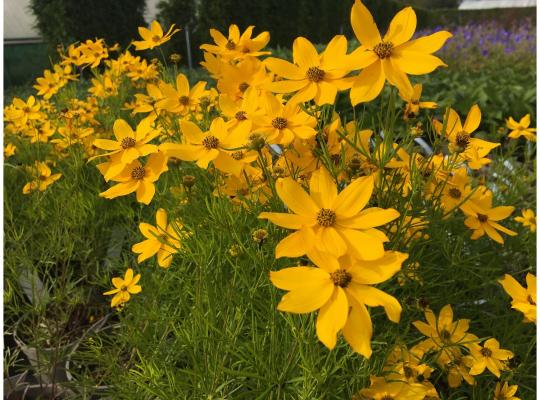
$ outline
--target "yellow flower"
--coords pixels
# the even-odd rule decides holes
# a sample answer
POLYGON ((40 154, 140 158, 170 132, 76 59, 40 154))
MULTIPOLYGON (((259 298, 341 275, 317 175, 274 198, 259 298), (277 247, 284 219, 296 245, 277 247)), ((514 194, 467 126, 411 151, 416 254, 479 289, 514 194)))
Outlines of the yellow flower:
POLYGON ((268 69, 284 79, 268 84, 267 89, 275 93, 286 93, 297 92, 290 101, 294 103, 305 102, 313 99, 317 105, 334 104, 338 90, 346 89, 351 86, 342 79, 350 71, 343 68, 343 60, 347 51, 347 39, 341 35, 334 37, 323 52, 319 55, 311 42, 303 37, 296 38, 293 44, 293 56, 294 64, 278 58, 268 58, 263 61, 268 69))
POLYGON ((405 107, 404 114, 405 119, 414 118, 419 112, 421 108, 433 109, 437 107, 437 103, 433 102, 424 102, 420 101, 421 96, 422 92, 422 84, 416 84, 412 87, 408 87, 404 88, 404 91, 400 90, 399 93, 402 99, 407 102, 405 107))
POLYGON ((51 170, 47 164, 43 162, 36 161, 34 167, 27 167, 27 170, 32 174, 33 180, 25 184, 23 188, 23 194, 27 194, 31 193, 36 190, 38 190, 42 192, 46 190, 46 188, 59 179, 62 175, 61 173, 53 174, 52 175, 51 170))
POLYGON ((22 125, 26 124, 28 120, 39 120, 43 115, 39 112, 40 108, 40 104, 36 100, 34 96, 30 96, 26 102, 19 98, 13 98, 13 104, 14 108, 10 111, 9 115, 10 119, 14 120, 22 125))
POLYGON ((492 149, 500 146, 500 143, 493 143, 480 139, 471 137, 472 133, 479 127, 481 119, 481 112, 479 106, 473 105, 470 110, 463 125, 459 116, 456 111, 451 108, 447 111, 445 125, 434 119, 433 124, 438 133, 443 135, 450 141, 449 150, 455 153, 459 153, 460 158, 468 162, 468 166, 472 169, 479 169, 492 161, 486 157, 492 149), (443 126, 445 130, 443 133, 443 126))
POLYGON ((318 268, 305 266, 293 267, 270 272, 270 279, 277 288, 290 291, 281 299, 277 310, 295 313, 309 313, 319 309, 316 326, 317 336, 322 343, 331 350, 335 347, 338 332, 342 331, 344 337, 354 350, 366 357, 370 357, 372 352, 370 343, 372 334, 371 318, 365 306, 383 306, 389 319, 394 322, 399 322, 402 307, 395 298, 371 286, 389 280, 400 268, 407 255, 399 252, 385 252, 381 258, 371 261, 358 261, 347 255, 338 259, 327 253, 315 251, 307 254, 318 268))
POLYGON ((482 190, 477 190, 471 198, 470 207, 461 209, 467 216, 464 222, 467 227, 473 230, 471 239, 475 240, 486 234, 497 243, 504 244, 504 240, 497 230, 512 236, 516 236, 518 234, 499 224, 498 222, 510 216, 515 208, 511 206, 506 206, 492 207, 492 192, 486 189, 482 194, 482 190))
POLYGON ((504 384, 501 382, 497 382, 494 394, 493 400, 520 400, 520 398, 514 396, 518 389, 518 385, 513 385, 509 386, 508 382, 504 382, 504 384))
POLYGON ((531 232, 535 232, 536 230, 536 217, 533 209, 527 209, 526 210, 522 210, 522 216, 515 217, 514 220, 520 223, 525 227, 529 227, 529 228, 531 232))
MULTIPOLYGON (((104 197, 110 199, 136 192, 137 201, 148 205, 154 196, 155 192, 155 183, 159 178, 162 173, 168 170, 167 163, 167 157, 161 152, 151 154, 144 168, 137 159, 125 166, 123 170, 111 180, 120 182, 104 192, 100 193, 100 197, 104 197)), ((103 175, 109 167, 108 163, 97 165, 103 175)))
POLYGON ((468 175, 466 167, 461 167, 453 172, 450 176, 445 177, 443 181, 443 187, 441 197, 441 205, 444 211, 448 213, 458 208, 465 209, 469 209, 471 200, 470 196, 472 192, 470 185, 470 179, 468 175))
POLYGON ((261 97, 260 101, 264 111, 264 115, 260 116, 255 116, 253 120, 256 130, 266 136, 266 141, 270 144, 279 144, 286 145, 291 143, 295 138, 306 139, 310 139, 316 135, 315 127, 317 122, 316 118, 301 110, 300 106, 296 103, 289 101, 285 106, 273 95, 267 93, 261 97))
POLYGON ((128 268, 125 274, 123 279, 119 277, 112 278, 112 282, 115 289, 102 293, 105 295, 114 295, 111 301, 111 307, 116 307, 120 305, 129 301, 131 297, 131 294, 135 294, 140 293, 142 289, 140 285, 137 284, 140 279, 141 273, 134 276, 132 268, 128 268))
POLYGON ((164 143, 160 145, 160 150, 165 152, 169 156, 178 158, 185 161, 195 161, 200 168, 207 169, 210 162, 214 163, 215 167, 222 171, 230 173, 239 176, 242 170, 243 166, 242 162, 233 158, 232 155, 236 149, 243 147, 247 144, 250 125, 244 125, 239 129, 229 132, 226 124, 222 118, 215 118, 212 122, 209 131, 203 132, 195 123, 184 120, 180 121, 180 126, 183 134, 187 142, 186 144, 170 143, 164 143))
POLYGON ((477 344, 471 344, 467 345, 473 358, 473 364, 469 373, 474 376, 483 373, 486 368, 496 376, 500 378, 500 371, 508 369, 506 362, 514 356, 512 352, 508 350, 500 349, 499 343, 496 339, 492 338, 484 342, 483 347, 477 344))
POLYGON ((261 33, 253 39, 251 37, 254 26, 250 26, 241 34, 237 25, 234 24, 229 26, 229 35, 227 39, 221 32, 214 29, 210 29, 210 33, 216 45, 204 44, 200 46, 201 49, 213 54, 216 54, 228 61, 242 59, 249 57, 256 57, 262 55, 270 54, 270 52, 259 51, 266 46, 270 39, 270 34, 266 31, 261 33))
POLYGON ((95 139, 93 145, 99 149, 108 150, 108 152, 91 158, 92 159, 97 157, 117 155, 114 159, 119 161, 111 164, 104 176, 107 181, 113 178, 121 172, 125 167, 128 164, 139 158, 158 151, 158 146, 148 143, 161 133, 151 127, 152 120, 146 119, 142 120, 138 125, 135 133, 129 124, 124 119, 118 119, 114 122, 113 131, 116 140, 102 139, 95 139))
POLYGON ((508 136, 509 138, 516 139, 522 136, 524 136, 527 140, 532 141, 536 141, 536 128, 529 128, 531 122, 530 119, 530 113, 522 117, 518 123, 510 116, 506 121, 506 125, 511 131, 508 136))
POLYGON ((359 393, 361 399, 378 400, 400 399, 407 400, 421 400, 425 399, 428 391, 426 387, 420 384, 410 384, 406 382, 398 381, 388 381, 388 383, 384 377, 376 377, 372 376, 370 379, 370 384, 369 388, 362 389, 359 393))
POLYGON ((10 143, 6 143, 8 144, 4 147, 4 158, 6 159, 14 155, 17 149, 16 146, 10 143))
POLYGON ((442 308, 437 319, 433 311, 429 308, 425 310, 425 316, 427 323, 420 321, 414 321, 413 324, 420 332, 428 338, 423 343, 426 349, 431 349, 438 350, 442 348, 470 342, 477 339, 476 336, 467 332, 469 328, 469 320, 465 319, 461 319, 453 322, 453 311, 451 305, 448 304, 442 308))
POLYGON ((356 0, 351 10, 351 23, 355 34, 361 46, 350 55, 350 60, 347 65, 351 69, 359 69, 364 68, 359 75, 353 78, 350 96, 353 105, 373 100, 382 90, 386 80, 406 93, 411 84, 406 74, 423 75, 431 72, 440 66, 447 66, 441 60, 431 54, 440 49, 452 35, 445 31, 440 31, 428 36, 411 40, 416 28, 416 15, 412 7, 406 7, 394 16, 391 22, 386 35, 382 38, 370 12, 360 0, 356 0))
POLYGON ((519 284, 513 277, 507 274, 499 282, 507 293, 512 297, 512 308, 516 309, 524 314, 526 322, 534 322, 536 325, 536 302, 537 298, 536 287, 536 277, 532 274, 528 273, 526 277, 527 287, 526 289, 519 284))
POLYGON ((178 74, 176 81, 176 89, 169 84, 160 81, 159 88, 164 97, 155 105, 159 108, 164 109, 170 112, 186 115, 195 110, 199 104, 202 97, 206 95, 206 82, 202 81, 198 82, 190 89, 189 82, 184 74, 178 74))
POLYGON ((95 68, 100 64, 102 60, 108 58, 108 50, 103 39, 99 39, 95 41, 88 40, 83 44, 80 45, 82 56, 79 60, 79 64, 76 65, 88 64, 91 68, 95 68))
POLYGON ((285 257, 298 257, 315 249, 332 254, 337 257, 344 255, 348 251, 354 256, 364 260, 375 260, 381 258, 384 254, 383 242, 388 241, 386 235, 375 228, 396 219, 400 214, 395 210, 374 207, 365 209, 373 191, 374 183, 372 176, 362 177, 351 182, 339 195, 336 186, 326 168, 322 168, 312 174, 310 181, 310 194, 308 195, 298 183, 291 178, 284 178, 277 181, 276 186, 278 195, 293 214, 262 212, 258 218, 267 219, 278 226, 298 230, 281 241, 276 248, 276 258, 285 257))
POLYGON ((234 65, 224 64, 221 67, 221 74, 218 79, 217 86, 220 93, 228 96, 234 101, 238 101, 244 98, 247 89, 251 88, 256 89, 257 96, 262 93, 267 84, 271 82, 271 74, 267 73, 263 63, 259 60, 255 58, 248 58, 234 65))
POLYGON ((176 253, 181 244, 178 230, 182 228, 182 224, 177 220, 171 223, 167 224, 167 213, 163 208, 159 208, 156 214, 156 225, 155 227, 147 223, 140 223, 139 228, 141 232, 147 240, 133 245, 131 250, 135 253, 139 254, 137 261, 140 263, 145 260, 157 254, 158 265, 164 268, 168 268, 172 261, 172 255, 176 253))
POLYGON ((173 23, 165 35, 159 22, 154 20, 151 24, 150 29, 143 27, 139 27, 138 31, 143 40, 141 41, 133 41, 136 50, 139 51, 148 49, 152 49, 163 44, 171 39, 172 35, 180 31, 180 29, 174 29, 174 25, 173 23))

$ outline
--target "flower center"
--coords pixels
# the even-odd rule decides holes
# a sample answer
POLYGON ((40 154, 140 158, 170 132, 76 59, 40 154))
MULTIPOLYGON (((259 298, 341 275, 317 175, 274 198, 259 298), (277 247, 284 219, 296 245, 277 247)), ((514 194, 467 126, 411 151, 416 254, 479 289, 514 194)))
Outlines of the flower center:
POLYGON ((373 50, 380 59, 384 59, 390 57, 392 53, 393 45, 391 42, 384 42, 384 41, 374 46, 373 50))
POLYGON ((125 285, 121 285, 120 290, 121 291, 127 291, 128 287, 125 285))
POLYGON ((330 276, 331 280, 333 281, 334 285, 344 288, 348 286, 352 279, 352 275, 349 273, 344 269, 337 269, 337 270, 331 273, 330 276))
POLYGON ((461 132, 457 134, 456 137, 455 142, 456 140, 456 145, 464 149, 469 145, 470 141, 470 136, 468 133, 464 132, 461 132))
POLYGON ((142 166, 138 166, 133 169, 131 173, 131 177, 135 180, 139 180, 143 179, 145 175, 145 171, 143 167, 142 166))
POLYGON ((244 155, 242 151, 236 151, 231 154, 231 157, 236 160, 240 160, 243 159, 244 155))
POLYGON ((488 216, 487 216, 483 214, 478 214, 477 216, 478 220, 482 223, 484 223, 488 221, 488 216))
POLYGON ((244 111, 239 111, 235 114, 235 117, 238 121, 242 121, 247 119, 247 113, 244 111))
POLYGON ((460 190, 456 188, 451 188, 448 193, 451 197, 456 199, 460 199, 462 194, 460 190))
POLYGON ((226 49, 230 50, 234 50, 236 48, 236 44, 230 39, 229 39, 226 44, 226 46, 225 44, 226 49))
POLYGON ((189 105, 190 101, 189 97, 184 95, 179 98, 179 103, 184 106, 185 106, 189 105))
POLYGON ((336 221, 336 215, 334 211, 329 209, 323 208, 318 212, 317 217, 317 223, 321 226, 326 227, 330 227, 334 225, 336 221))
POLYGON ((155 35, 152 37, 152 41, 157 43, 158 42, 159 42, 161 38, 159 37, 161 36, 155 35))
POLYGON ((219 143, 219 139, 212 135, 209 135, 204 138, 202 142, 203 146, 207 149, 215 149, 218 147, 219 143))
POLYGON ((390 396, 392 395, 385 394, 382 398, 381 396, 381 400, 394 400, 394 397, 390 396))
POLYGON ((277 117, 272 120, 272 126, 276 129, 277 129, 281 130, 286 128, 287 126, 287 119, 286 119, 282 117, 277 117))
POLYGON ((481 348, 483 349, 479 352, 485 357, 491 357, 492 353, 492 351, 490 349, 486 348, 481 348))
POLYGON ((311 67, 307 70, 306 75, 307 79, 312 82, 318 82, 322 81, 325 75, 325 71, 317 67, 311 67))
POLYGON ((449 341, 451 337, 451 333, 448 330, 444 329, 440 331, 440 335, 439 333, 441 339, 446 342, 447 341, 449 341))
POLYGON ((124 137, 121 142, 121 148, 123 149, 127 149, 135 146, 136 142, 134 138, 128 137, 124 137))
POLYGON ((412 368, 407 366, 404 366, 403 370, 406 378, 410 378, 414 376, 414 372, 412 368))
POLYGON ((249 83, 243 82, 241 84, 240 82, 238 89, 239 87, 239 89, 242 93, 246 91, 249 87, 251 85, 247 84, 249 83))

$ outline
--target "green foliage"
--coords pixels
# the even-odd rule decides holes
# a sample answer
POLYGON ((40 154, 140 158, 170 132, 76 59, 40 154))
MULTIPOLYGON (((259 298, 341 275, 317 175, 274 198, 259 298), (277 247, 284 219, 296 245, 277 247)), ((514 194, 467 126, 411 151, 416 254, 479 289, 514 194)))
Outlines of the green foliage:
POLYGON ((128 44, 139 26, 145 25, 143 16, 146 4, 144 0, 117 0, 113 1, 103 0, 90 0, 83 2, 64 0, 31 0, 31 9, 37 20, 37 27, 43 36, 52 47, 62 43, 68 43, 85 40, 91 38, 104 38, 108 44, 119 43, 124 46, 128 44))

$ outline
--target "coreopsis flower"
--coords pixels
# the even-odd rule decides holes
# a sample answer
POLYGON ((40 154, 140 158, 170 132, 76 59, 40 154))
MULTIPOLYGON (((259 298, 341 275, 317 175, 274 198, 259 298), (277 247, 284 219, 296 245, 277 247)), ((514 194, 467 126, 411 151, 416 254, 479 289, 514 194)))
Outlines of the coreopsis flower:
POLYGON ((437 107, 437 102, 430 102, 420 101, 421 96, 422 92, 422 84, 416 84, 413 86, 408 86, 399 91, 400 97, 407 103, 405 107, 404 114, 405 119, 413 118, 418 115, 420 109, 424 108, 428 109, 432 109, 437 107))
POLYGON ((363 389, 359 392, 360 399, 379 400, 393 399, 420 400, 425 399, 428 391, 425 386, 418 384, 410 384, 406 382, 398 381, 388 381, 383 377, 376 377, 372 376, 370 379, 370 387, 363 389))
POLYGON ((316 134, 315 126, 317 122, 316 118, 301 110, 300 106, 296 103, 290 101, 284 105, 274 96, 270 94, 266 94, 261 97, 260 102, 264 111, 263 116, 254 116, 253 121, 257 132, 264 134, 268 143, 286 145, 291 143, 295 138, 304 139, 308 139, 313 138, 316 134))
POLYGON ((412 384, 422 384, 428 391, 433 392, 435 389, 429 381, 431 373, 435 370, 426 364, 421 362, 423 352, 418 352, 413 349, 409 350, 404 346, 395 346, 388 357, 383 368, 384 375, 387 381, 403 381, 412 384))
POLYGON ((80 45, 82 56, 79 61, 81 63, 76 65, 86 64, 93 68, 97 67, 101 62, 104 59, 108 58, 108 50, 103 39, 97 39, 96 41, 88 40, 84 43, 80 45))
POLYGON ((242 100, 235 101, 226 95, 220 95, 219 100, 219 106, 222 115, 228 119, 227 124, 233 128, 240 124, 252 123, 254 117, 263 115, 263 111, 260 107, 259 100, 259 96, 255 88, 248 88, 242 100))
POLYGON ((531 232, 535 232, 536 230, 536 217, 533 209, 526 209, 526 210, 522 210, 522 216, 515 217, 514 219, 515 221, 520 223, 525 227, 529 227, 529 228, 531 232))
POLYGON ((313 99, 317 105, 334 104, 338 90, 347 89, 350 85, 343 79, 350 71, 343 68, 344 60, 347 50, 347 39, 342 35, 334 37, 323 52, 319 55, 311 42, 303 37, 297 37, 293 43, 293 56, 294 64, 278 58, 268 58, 263 61, 268 69, 284 79, 268 84, 267 89, 275 93, 287 93, 296 92, 290 101, 300 103, 308 101, 313 99))
POLYGON ((134 46, 137 51, 152 49, 155 47, 159 46, 168 41, 169 41, 174 34, 180 31, 180 29, 174 29, 175 24, 172 24, 168 31, 164 33, 162 28, 158 21, 154 20, 151 24, 150 29, 143 27, 138 27, 138 31, 143 41, 133 41, 134 46))
POLYGON ((63 65, 69 65, 73 64, 78 66, 83 64, 84 62, 82 60, 83 55, 81 51, 81 46, 77 46, 74 44, 72 44, 68 46, 67 51, 67 56, 64 52, 61 56, 62 60, 60 64, 63 65))
POLYGON ((472 195, 470 206, 462 210, 467 217, 464 222, 467 227, 473 230, 471 239, 475 240, 487 234, 492 239, 498 243, 504 244, 504 238, 496 231, 500 231, 510 236, 516 236, 517 233, 499 224, 498 222, 510 216, 513 212, 515 208, 512 206, 506 206, 492 207, 492 192, 488 190, 483 191, 479 190, 472 195))
POLYGON ((458 348, 452 347, 439 352, 437 363, 442 367, 447 374, 448 387, 456 388, 462 385, 463 381, 470 385, 474 385, 475 381, 474 377, 469 373, 470 369, 473 364, 473 358, 469 355, 464 356, 458 348))
POLYGON ((467 345, 473 358, 473 364, 469 373, 474 376, 483 373, 486 368, 497 377, 500 377, 500 372, 509 369, 505 362, 511 359, 514 355, 510 350, 500 349, 500 344, 496 339, 493 338, 486 340, 482 346, 476 343, 467 345))
POLYGON ((45 191, 49 186, 59 179, 63 175, 60 173, 52 174, 50 167, 44 162, 36 161, 33 167, 26 167, 27 171, 31 174, 32 180, 24 185, 23 190, 22 189, 23 194, 29 194, 37 190, 41 192, 45 191))
POLYGON ((234 101, 238 101, 244 98, 246 91, 250 88, 256 89, 257 95, 266 92, 265 88, 272 80, 271 75, 266 72, 263 62, 255 58, 248 58, 240 62, 232 65, 224 64, 221 67, 221 76, 218 77, 217 87, 220 93, 228 96, 234 101))
POLYGON ((516 309, 524 314, 526 322, 534 322, 536 325, 536 303, 537 299, 536 284, 536 277, 532 274, 528 273, 526 277, 527 288, 522 287, 511 275, 505 274, 504 278, 498 281, 502 285, 504 289, 512 298, 512 308, 516 309))
POLYGON ((429 349, 438 350, 445 347, 469 343, 478 339, 475 335, 467 332, 469 328, 469 319, 461 319, 453 322, 453 311, 451 305, 448 304, 441 309, 438 319, 431 309, 427 308, 425 311, 425 316, 427 323, 420 321, 414 321, 413 324, 422 334, 428 338, 423 343, 425 349, 429 349))
POLYGON ((10 110, 9 114, 9 118, 17 122, 21 125, 25 125, 29 120, 38 120, 43 117, 39 110, 41 109, 39 102, 36 102, 35 96, 29 96, 29 98, 25 101, 19 98, 14 98, 12 102, 14 107, 10 110))
POLYGON ((244 125, 234 131, 229 131, 225 122, 222 118, 215 118, 212 122, 209 131, 203 132, 195 123, 184 120, 180 121, 181 130, 187 143, 183 144, 173 143, 164 143, 160 145, 160 150, 164 152, 169 156, 177 158, 186 161, 195 161, 200 168, 207 169, 210 162, 214 163, 215 167, 222 171, 231 173, 237 176, 241 173, 243 165, 241 161, 234 159, 233 154, 237 149, 245 147, 248 141, 249 129, 250 125, 244 125))
POLYGON ((55 128, 51 126, 51 121, 47 121, 41 124, 37 124, 29 130, 28 135, 31 137, 30 142, 33 143, 39 142, 43 143, 47 143, 52 135, 56 132, 55 128))
POLYGON ((536 128, 529 128, 531 122, 530 117, 530 113, 522 117, 518 123, 511 116, 506 121, 506 125, 511 131, 508 136, 509 138, 516 139, 522 136, 526 138, 529 141, 536 141, 536 128))
POLYGON ((151 120, 145 119, 138 124, 135 132, 125 120, 121 119, 117 119, 113 125, 113 133, 116 140, 102 139, 95 139, 93 143, 95 147, 109 152, 90 158, 93 159, 97 157, 118 155, 114 158, 115 162, 111 163, 104 176, 107 181, 113 178, 121 172, 125 167, 128 164, 139 158, 158 151, 158 146, 148 143, 161 133, 151 126, 151 120))
POLYGON ((481 112, 479 106, 473 105, 470 110, 463 125, 459 116, 456 111, 451 108, 447 111, 445 125, 441 122, 434 120, 433 124, 438 133, 446 137, 450 141, 449 150, 455 153, 459 153, 460 158, 467 162, 468 166, 472 169, 479 169, 492 161, 486 157, 490 151, 499 146, 501 143, 493 143, 480 139, 471 137, 472 133, 479 127, 481 119, 481 112))
POLYGON ((116 96, 118 93, 119 82, 116 81, 116 79, 106 72, 103 76, 99 77, 99 79, 93 78, 91 79, 92 85, 88 90, 91 94, 99 98, 106 98, 112 96, 116 96))
POLYGON ((465 209, 470 209, 470 196, 472 192, 469 176, 465 167, 461 167, 450 174, 450 176, 444 178, 442 191, 440 201, 443 209, 447 214, 458 208, 465 209))
POLYGON ((494 392, 493 400, 520 400, 520 398, 514 396, 518 389, 518 385, 513 385, 509 386, 508 382, 504 382, 504 384, 501 382, 497 382, 494 392))
POLYGON ((4 148, 4 159, 6 159, 14 155, 17 149, 16 146, 11 143, 7 143, 5 147, 4 148))
POLYGON ((259 51, 267 45, 270 39, 270 34, 266 31, 261 33, 255 37, 251 38, 253 32, 254 26, 250 26, 241 34, 237 25, 233 24, 229 26, 229 34, 227 38, 220 32, 215 29, 210 29, 210 33, 216 45, 208 44, 204 44, 199 47, 210 53, 218 55, 225 60, 230 61, 269 54, 271 52, 259 51))
POLYGON ((56 73, 52 73, 50 70, 46 69, 44 72, 43 77, 38 77, 36 80, 37 83, 32 86, 38 91, 37 95, 41 96, 45 99, 50 99, 53 95, 57 93, 62 86, 60 81, 60 77, 56 73))
POLYGON ((166 211, 161 207, 156 214, 156 227, 146 223, 139 223, 139 229, 146 239, 145 240, 132 246, 132 252, 139 254, 137 260, 139 263, 157 254, 158 266, 168 268, 172 262, 173 254, 177 253, 181 243, 178 231, 183 227, 179 220, 168 223, 166 211))
POLYGON ((339 194, 335 183, 326 168, 321 168, 312 174, 310 181, 310 194, 306 193, 300 184, 290 178, 279 179, 276 184, 277 194, 292 213, 282 213, 264 212, 260 214, 259 218, 267 219, 276 225, 297 231, 281 241, 276 248, 276 258, 285 257, 299 257, 315 249, 332 254, 338 257, 348 252, 363 260, 376 260, 384 255, 383 243, 388 240, 385 234, 374 228, 389 223, 400 215, 395 209, 384 209, 375 207, 364 209, 370 199, 374 186, 373 176, 362 177, 353 181, 339 194))
POLYGON ((116 277, 112 278, 112 283, 115 288, 102 294, 107 295, 114 295, 111 301, 111 307, 116 307, 120 305, 129 301, 132 294, 136 294, 141 292, 142 290, 141 286, 137 284, 140 280, 141 274, 134 275, 133 270, 129 267, 125 273, 124 278, 116 277))
POLYGON ((335 347, 338 333, 341 330, 345 339, 355 351, 369 358, 372 352, 371 347, 372 325, 369 313, 365 306, 383 306, 389 319, 394 322, 399 322, 402 307, 394 297, 372 286, 390 279, 400 268, 407 255, 399 252, 386 252, 378 259, 370 261, 356 260, 348 255, 338 259, 327 253, 315 251, 307 254, 317 267, 299 266, 270 272, 270 279, 276 287, 289 291, 281 300, 277 308, 281 311, 296 313, 309 313, 319 309, 316 326, 317 336, 322 343, 331 350, 335 347))
POLYGON ((152 115, 156 116, 160 114, 162 110, 158 106, 159 101, 163 99, 163 95, 159 87, 156 85, 148 83, 146 86, 147 95, 143 93, 135 93, 135 103, 133 106, 132 114, 143 113, 152 113, 152 115))
MULTIPOLYGON (((167 158, 163 153, 159 152, 150 155, 145 166, 140 163, 139 160, 135 160, 129 164, 125 165, 124 169, 117 175, 112 178, 113 181, 120 182, 104 192, 100 193, 100 197, 104 197, 110 199, 136 192, 137 201, 148 205, 154 196, 155 192, 155 183, 159 178, 162 173, 168 170, 167 163, 167 158)), ((106 174, 110 162, 99 164, 98 168, 102 174, 106 174)))
POLYGON ((206 82, 202 81, 198 82, 190 89, 189 82, 184 74, 178 74, 176 81, 176 89, 171 85, 160 81, 159 88, 164 98, 157 103, 158 108, 164 109, 170 112, 182 115, 186 115, 195 110, 199 104, 202 97, 206 95, 206 82))
POLYGON ((445 31, 440 31, 431 35, 411 40, 416 28, 416 15, 412 7, 406 7, 395 15, 390 24, 386 35, 382 38, 370 12, 360 0, 356 0, 351 11, 351 24, 354 32, 361 46, 350 55, 348 66, 351 70, 363 69, 359 74, 353 78, 350 96, 353 105, 363 102, 371 101, 379 95, 382 90, 386 79, 391 84, 406 92, 411 85, 407 75, 423 75, 431 72, 440 66, 447 66, 439 59, 431 54, 439 50, 452 35, 445 31))

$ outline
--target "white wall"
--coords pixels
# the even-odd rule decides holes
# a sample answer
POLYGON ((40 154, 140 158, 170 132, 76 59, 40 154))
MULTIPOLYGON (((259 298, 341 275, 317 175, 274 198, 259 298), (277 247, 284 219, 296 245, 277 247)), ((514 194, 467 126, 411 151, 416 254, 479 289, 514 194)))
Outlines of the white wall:
POLYGON ((536 7, 536 0, 463 0, 458 9, 468 10, 466 9, 485 9, 506 8, 529 7, 536 7))

